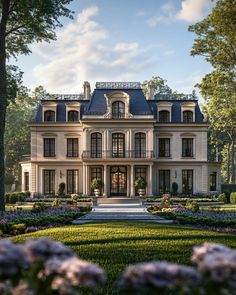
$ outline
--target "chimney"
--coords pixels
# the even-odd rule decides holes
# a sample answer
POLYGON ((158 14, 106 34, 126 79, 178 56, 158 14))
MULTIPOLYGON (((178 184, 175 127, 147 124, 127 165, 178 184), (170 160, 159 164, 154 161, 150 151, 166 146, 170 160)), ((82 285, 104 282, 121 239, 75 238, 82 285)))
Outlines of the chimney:
POLYGON ((155 88, 150 84, 148 84, 147 99, 150 100, 154 100, 155 96, 155 88))
POLYGON ((91 97, 91 90, 90 83, 88 81, 84 81, 83 87, 84 89, 84 98, 85 100, 89 100, 91 97))

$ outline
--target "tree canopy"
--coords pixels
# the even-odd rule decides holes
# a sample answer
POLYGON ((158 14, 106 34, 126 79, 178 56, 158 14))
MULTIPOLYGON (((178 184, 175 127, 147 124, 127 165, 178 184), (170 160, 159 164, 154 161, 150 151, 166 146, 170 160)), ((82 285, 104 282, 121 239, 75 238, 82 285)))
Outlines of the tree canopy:
POLYGON ((10 93, 8 89, 11 82, 14 84, 14 79, 11 81, 7 75, 7 58, 21 54, 26 54, 30 53, 29 45, 35 42, 39 42, 44 41, 48 42, 56 39, 56 28, 62 26, 61 22, 61 17, 65 17, 72 18, 72 11, 67 6, 73 0, 1 0, 0 3, 0 210, 4 210, 4 169, 4 138, 5 128, 6 110, 9 96, 14 96, 14 93, 10 93))
POLYGON ((192 48, 191 55, 200 55, 205 57, 206 61, 210 62, 213 68, 212 72, 206 75, 198 85, 203 96, 206 102, 204 110, 210 122, 212 131, 213 138, 217 146, 221 148, 225 158, 225 147, 229 146, 227 155, 228 167, 231 166, 231 182, 235 184, 235 152, 236 130, 236 69, 236 0, 217 0, 215 6, 212 11, 204 20, 189 27, 189 30, 197 35, 192 48), (222 144, 222 138, 224 142, 222 144))

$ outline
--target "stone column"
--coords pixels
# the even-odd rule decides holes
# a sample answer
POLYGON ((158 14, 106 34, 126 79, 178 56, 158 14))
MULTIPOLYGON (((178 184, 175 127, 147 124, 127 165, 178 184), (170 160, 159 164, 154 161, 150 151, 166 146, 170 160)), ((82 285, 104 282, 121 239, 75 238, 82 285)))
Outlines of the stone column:
POLYGON ((103 179, 104 185, 104 189, 103 196, 106 197, 107 197, 107 188, 108 184, 107 179, 107 172, 108 166, 106 165, 104 165, 104 172, 103 170, 104 174, 103 179))
POLYGON ((86 195, 89 195, 90 193, 90 188, 89 177, 88 173, 89 175, 89 166, 87 165, 85 165, 85 187, 86 195))
POLYGON ((130 175, 130 197, 134 197, 135 196, 134 183, 134 166, 135 165, 131 164, 130 175))
POLYGON ((85 166, 84 164, 82 170, 83 168, 83 173, 82 171, 83 175, 83 179, 82 183, 83 187, 83 195, 86 195, 86 175, 85 166))
POLYGON ((151 163, 148 167, 148 194, 149 196, 153 196, 153 166, 151 163))

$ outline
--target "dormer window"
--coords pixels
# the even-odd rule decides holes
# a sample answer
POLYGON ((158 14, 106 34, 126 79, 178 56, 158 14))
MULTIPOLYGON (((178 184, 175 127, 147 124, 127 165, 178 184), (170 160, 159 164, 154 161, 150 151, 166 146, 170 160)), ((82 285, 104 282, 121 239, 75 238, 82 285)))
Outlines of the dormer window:
POLYGON ((44 112, 44 122, 55 122, 55 112, 51 110, 48 110, 44 112))
POLYGON ((74 110, 70 110, 72 111, 68 111, 68 122, 75 122, 79 121, 79 112, 74 110))
POLYGON ((125 104, 121 101, 115 101, 112 105, 112 118, 124 118, 125 116, 125 104))
POLYGON ((161 110, 163 111, 159 111, 159 122, 163 122, 165 123, 170 122, 170 112, 165 110, 161 110))
POLYGON ((185 123, 189 123, 193 122, 193 112, 191 111, 184 111, 183 114, 183 122, 185 123))
POLYGON ((181 121, 185 123, 188 123, 195 122, 195 112, 196 102, 192 101, 186 101, 181 103, 181 121))

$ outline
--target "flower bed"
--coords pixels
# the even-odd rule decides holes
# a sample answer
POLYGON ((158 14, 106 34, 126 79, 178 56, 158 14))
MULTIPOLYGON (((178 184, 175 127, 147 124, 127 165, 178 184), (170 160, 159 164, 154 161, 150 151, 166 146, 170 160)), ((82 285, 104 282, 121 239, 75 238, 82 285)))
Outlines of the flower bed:
POLYGON ((174 208, 162 209, 162 211, 155 211, 155 207, 154 209, 150 209, 150 211, 154 214, 165 218, 177 220, 181 223, 186 224, 195 224, 212 226, 229 227, 236 228, 236 212, 224 211, 205 210, 201 210, 197 212, 193 212, 190 210, 182 208, 174 208))
POLYGON ((76 208, 68 207, 64 207, 54 207, 48 208, 39 212, 26 211, 22 211, 0 212, 0 229, 3 234, 16 234, 26 231, 27 227, 36 226, 46 226, 54 224, 69 224, 73 220, 83 215, 80 209, 76 208))

